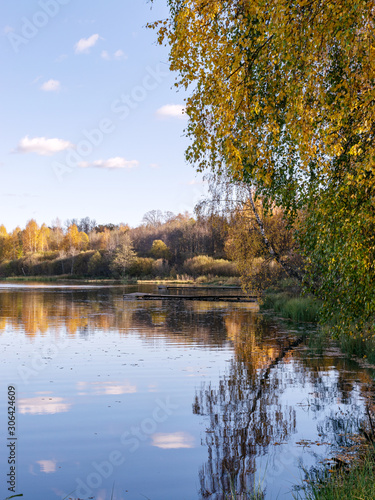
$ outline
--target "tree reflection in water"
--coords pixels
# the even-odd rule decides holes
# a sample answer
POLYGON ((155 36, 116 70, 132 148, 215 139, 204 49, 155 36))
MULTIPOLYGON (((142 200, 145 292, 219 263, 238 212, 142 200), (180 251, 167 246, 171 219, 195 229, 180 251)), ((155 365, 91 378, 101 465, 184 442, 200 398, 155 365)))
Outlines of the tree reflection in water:
POLYGON ((262 341, 262 334, 266 326, 263 320, 258 315, 251 315, 250 319, 240 318, 236 329, 232 318, 230 334, 235 345, 236 358, 231 361, 228 374, 221 379, 218 387, 212 387, 211 383, 202 385, 196 396, 192 412, 209 418, 209 424, 206 433, 206 444, 208 448, 208 462, 200 469, 200 494, 202 498, 225 499, 232 487, 240 498, 249 498, 250 492, 254 492, 255 458, 263 454, 271 442, 284 441, 289 434, 295 430, 295 411, 293 406, 281 403, 278 398, 283 389, 283 377, 273 369, 288 356, 292 349, 302 342, 302 338, 291 339, 286 336, 262 341))
POLYGON ((336 434, 351 422, 353 431, 357 429, 362 411, 358 405, 358 393, 366 392, 366 376, 356 368, 356 375, 360 377, 362 383, 351 374, 350 381, 347 377, 348 362, 339 357, 316 358, 310 355, 302 344, 304 339, 295 332, 295 336, 267 323, 260 315, 238 313, 227 316, 227 330, 235 349, 235 358, 231 361, 226 374, 220 381, 218 387, 209 383, 203 384, 197 392, 193 406, 193 413, 204 417, 208 422, 205 438, 209 458, 199 471, 200 497, 221 500, 233 497, 229 494, 235 491, 237 499, 250 499, 256 490, 256 458, 267 454, 270 458, 270 445, 286 441, 296 430, 296 410, 294 404, 281 397, 286 389, 298 385, 300 390, 308 385, 312 391, 312 397, 306 393, 307 411, 317 423, 317 437, 319 432, 333 443, 342 444, 342 439, 336 434), (333 404, 337 410, 339 404, 349 405, 350 411, 346 414, 329 410, 333 404), (307 399, 312 398, 314 405, 307 399), (353 420, 353 414, 358 416, 353 420))
POLYGON ((238 499, 249 498, 248 493, 254 491, 257 457, 267 455, 267 460, 274 457, 272 445, 289 440, 296 431, 296 401, 300 412, 305 412, 308 418, 316 420, 316 435, 323 434, 325 440, 339 444, 343 441, 340 436, 352 421, 354 430, 363 414, 363 398, 366 392, 373 395, 371 375, 336 354, 313 356, 302 346, 299 332, 285 331, 255 312, 253 304, 234 304, 199 302, 165 302, 145 303, 141 301, 123 301, 121 290, 66 290, 54 291, 29 289, 25 291, 10 290, 0 293, 0 335, 9 331, 14 335, 23 335, 31 343, 47 335, 57 340, 61 337, 76 338, 103 332, 110 332, 122 338, 135 332, 146 345, 179 346, 184 349, 190 346, 213 349, 234 351, 234 357, 228 364, 227 370, 218 385, 207 383, 198 390, 193 406, 194 414, 202 416, 208 421, 205 442, 208 449, 208 460, 200 469, 200 497, 215 500, 225 499, 232 483, 238 499), (286 389, 299 386, 302 396, 292 403, 284 396, 286 389), (346 406, 347 414, 337 414, 338 405, 346 406))

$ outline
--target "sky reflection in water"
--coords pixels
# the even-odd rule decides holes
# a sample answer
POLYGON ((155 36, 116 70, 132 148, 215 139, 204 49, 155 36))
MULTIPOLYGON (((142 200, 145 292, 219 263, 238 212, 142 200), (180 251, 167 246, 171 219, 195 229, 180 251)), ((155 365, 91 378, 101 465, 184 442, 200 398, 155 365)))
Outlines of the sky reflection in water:
MULTIPOLYGON (((260 315, 253 304, 232 304, 201 302, 174 303, 122 301, 122 288, 104 289, 16 289, 0 287, 0 347, 2 354, 1 376, 4 396, 8 385, 16 385, 18 394, 17 490, 29 500, 62 499, 71 492, 71 498, 110 499, 113 485, 116 499, 137 499, 164 500, 223 499, 231 481, 241 495, 253 491, 260 481, 268 499, 292 498, 293 484, 300 483, 303 477, 301 463, 308 468, 331 453, 331 445, 339 444, 345 429, 356 426, 364 411, 364 397, 371 389, 370 375, 333 353, 323 358, 311 355, 303 343, 289 348, 301 335, 301 331, 284 329, 274 321, 260 315)), ((6 429, 6 397, 0 401, 1 429, 6 429)), ((1 463, 6 465, 6 447, 4 442, 0 452, 1 463)), ((8 491, 2 486, 1 495, 5 498, 8 491)))

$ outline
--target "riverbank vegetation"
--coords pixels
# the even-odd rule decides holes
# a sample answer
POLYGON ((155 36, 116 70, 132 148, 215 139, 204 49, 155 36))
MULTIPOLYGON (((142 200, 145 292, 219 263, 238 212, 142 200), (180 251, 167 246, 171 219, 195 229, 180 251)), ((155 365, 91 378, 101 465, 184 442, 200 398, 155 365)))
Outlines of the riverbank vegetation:
POLYGON ((328 473, 316 483, 311 483, 308 494, 305 498, 308 500, 347 500, 370 499, 375 498, 375 455, 369 451, 350 469, 332 474, 328 473))
POLYGON ((282 317, 290 319, 297 322, 309 322, 316 323, 319 318, 319 312, 321 305, 317 300, 312 297, 308 297, 294 296, 287 292, 276 292, 268 291, 262 298, 262 302, 261 306, 262 310, 272 309, 276 314, 280 314, 282 317))
POLYGON ((347 442, 348 448, 343 448, 339 457, 331 460, 331 464, 322 468, 314 469, 310 472, 306 472, 306 477, 303 488, 304 493, 303 498, 310 500, 339 500, 343 499, 347 500, 370 499, 375 498, 375 438, 372 413, 368 407, 368 420, 364 425, 359 436, 354 436, 347 442))

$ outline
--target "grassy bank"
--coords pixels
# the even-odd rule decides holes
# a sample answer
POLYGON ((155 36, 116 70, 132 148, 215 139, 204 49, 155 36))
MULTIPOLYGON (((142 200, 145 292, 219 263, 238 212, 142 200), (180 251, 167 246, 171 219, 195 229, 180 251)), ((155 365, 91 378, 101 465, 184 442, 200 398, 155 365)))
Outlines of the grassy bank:
POLYGON ((72 275, 45 276, 26 276, 0 277, 0 282, 11 283, 65 283, 100 284, 113 285, 124 284, 177 284, 225 286, 231 287, 240 285, 239 278, 231 277, 209 276, 201 276, 195 279, 188 275, 182 275, 175 278, 166 278, 138 279, 133 277, 118 279, 111 279, 100 277, 93 277, 89 278, 84 276, 72 275))
POLYGON ((362 331, 354 333, 350 331, 344 331, 338 334, 338 330, 334 317, 329 324, 319 324, 319 316, 322 303, 318 300, 311 296, 303 296, 299 288, 288 282, 284 283, 280 283, 279 287, 267 290, 262 295, 260 307, 262 311, 271 310, 279 316, 298 322, 305 322, 316 323, 318 326, 314 335, 309 341, 314 348, 319 346, 323 349, 329 342, 334 341, 341 350, 350 357, 354 357, 360 360, 365 360, 375 364, 375 339, 373 327, 370 325, 365 325, 362 331))
POLYGON ((181 275, 175 278, 138 279, 137 282, 139 284, 179 284, 198 285, 221 286, 236 287, 241 285, 239 278, 231 277, 209 276, 202 276, 195 279, 188 275, 181 275))
POLYGON ((375 450, 373 444, 368 444, 357 457, 351 466, 341 468, 337 471, 327 470, 318 478, 310 478, 305 489, 305 499, 310 500, 366 500, 375 499, 375 450))
POLYGON ((56 276, 22 276, 4 277, 0 277, 0 282, 9 283, 67 283, 71 282, 84 284, 87 283, 114 284, 121 284, 122 280, 117 280, 99 277, 88 278, 86 277, 71 275, 60 275, 56 276))
POLYGON ((262 297, 261 306, 261 310, 267 310, 271 309, 276 313, 284 317, 297 322, 318 322, 320 305, 319 301, 311 297, 296 296, 294 293, 287 291, 266 291, 262 297))

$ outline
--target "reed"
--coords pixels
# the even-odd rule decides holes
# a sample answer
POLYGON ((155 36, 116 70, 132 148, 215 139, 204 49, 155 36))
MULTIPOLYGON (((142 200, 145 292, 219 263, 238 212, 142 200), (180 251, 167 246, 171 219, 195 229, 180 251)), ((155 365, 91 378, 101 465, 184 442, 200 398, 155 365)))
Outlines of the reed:
POLYGON ((368 450, 364 457, 348 470, 345 469, 333 472, 326 471, 318 481, 314 480, 309 480, 305 489, 305 500, 366 500, 375 499, 375 456, 373 451, 368 450))
POLYGON ((291 296, 288 292, 281 292, 277 293, 265 293, 262 299, 261 310, 272 309, 278 314, 286 318, 288 318, 298 322, 317 322, 319 317, 320 303, 316 299, 307 296, 305 297, 300 296, 298 297, 291 296))

